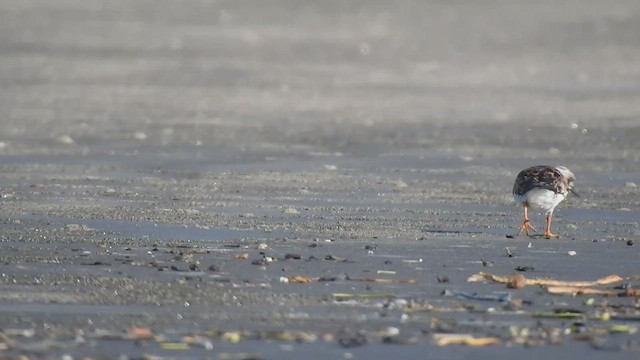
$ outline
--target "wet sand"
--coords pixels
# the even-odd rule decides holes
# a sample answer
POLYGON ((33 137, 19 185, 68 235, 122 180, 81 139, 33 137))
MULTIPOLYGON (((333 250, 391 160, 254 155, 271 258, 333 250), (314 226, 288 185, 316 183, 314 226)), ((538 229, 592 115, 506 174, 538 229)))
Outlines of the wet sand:
MULTIPOLYGON (((493 282, 468 282, 469 276, 482 272, 506 277, 520 271, 526 277, 569 281, 594 280, 616 273, 625 280, 595 288, 620 293, 639 285, 640 153, 640 83, 638 6, 633 2, 528 3, 424 3, 419 0, 394 9, 383 1, 156 2, 51 1, 0 5, 0 102, 4 111, 0 136, 0 319, 2 356, 137 358, 152 355, 170 358, 417 358, 535 358, 570 354, 586 359, 638 357, 638 298, 632 296, 552 295, 539 285, 514 290, 493 282), (570 197, 556 209, 553 226, 561 239, 513 238, 522 214, 509 193, 518 170, 534 164, 567 165, 576 175, 580 198, 570 197), (438 344, 441 334, 465 334, 497 342, 484 347, 438 344)), ((542 228, 542 214, 532 214, 533 225, 542 228)))

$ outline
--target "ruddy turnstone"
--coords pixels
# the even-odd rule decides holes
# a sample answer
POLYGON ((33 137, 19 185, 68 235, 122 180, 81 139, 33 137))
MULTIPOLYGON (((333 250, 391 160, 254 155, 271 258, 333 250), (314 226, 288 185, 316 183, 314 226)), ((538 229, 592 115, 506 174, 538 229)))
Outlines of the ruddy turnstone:
POLYGON ((516 201, 522 205, 524 214, 523 218, 523 222, 516 236, 524 231, 528 237, 530 231, 535 231, 535 228, 530 224, 527 211, 529 206, 544 210, 546 214, 546 226, 543 236, 548 239, 558 237, 558 235, 551 232, 550 226, 553 212, 556 206, 566 198, 569 192, 577 196, 579 195, 573 191, 575 176, 569 169, 563 166, 559 166, 555 167, 543 165, 538 165, 523 170, 518 174, 513 187, 513 195, 516 201))

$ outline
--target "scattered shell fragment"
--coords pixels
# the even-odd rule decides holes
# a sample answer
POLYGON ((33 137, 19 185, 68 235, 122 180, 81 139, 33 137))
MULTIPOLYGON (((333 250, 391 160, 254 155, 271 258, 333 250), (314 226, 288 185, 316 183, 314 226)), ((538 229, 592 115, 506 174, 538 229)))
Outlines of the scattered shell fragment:
POLYGON ((402 262, 407 263, 420 263, 424 260, 421 258, 417 259, 403 259, 402 262))
POLYGON ((566 253, 570 256, 576 256, 577 252, 572 250, 571 250, 566 253))
POLYGON ((57 138, 57 141, 63 144, 65 144, 70 145, 75 143, 74 139, 71 136, 67 135, 62 135, 57 138))

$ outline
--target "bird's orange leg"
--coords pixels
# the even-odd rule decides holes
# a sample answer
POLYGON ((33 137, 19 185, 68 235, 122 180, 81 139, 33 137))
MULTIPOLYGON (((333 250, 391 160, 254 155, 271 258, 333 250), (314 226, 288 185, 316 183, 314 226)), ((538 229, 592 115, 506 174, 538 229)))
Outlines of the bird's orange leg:
POLYGON ((546 239, 557 238, 559 238, 559 235, 552 233, 550 229, 552 216, 551 214, 547 214, 546 217, 546 225, 545 229, 544 236, 546 239))
POLYGON ((520 235, 523 231, 524 231, 527 236, 530 236, 529 231, 536 231, 534 227, 530 224, 528 216, 528 208, 526 203, 523 203, 523 223, 520 228, 516 236, 520 235))

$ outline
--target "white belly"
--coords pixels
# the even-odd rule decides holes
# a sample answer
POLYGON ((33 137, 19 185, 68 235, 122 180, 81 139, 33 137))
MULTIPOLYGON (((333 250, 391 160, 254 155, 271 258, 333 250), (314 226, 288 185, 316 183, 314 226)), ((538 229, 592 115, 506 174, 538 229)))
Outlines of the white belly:
POLYGON ((544 189, 533 189, 528 192, 524 195, 514 195, 515 199, 520 203, 527 202, 531 207, 538 208, 544 210, 547 214, 551 214, 556 206, 566 198, 567 193, 556 193, 552 191, 544 189))

